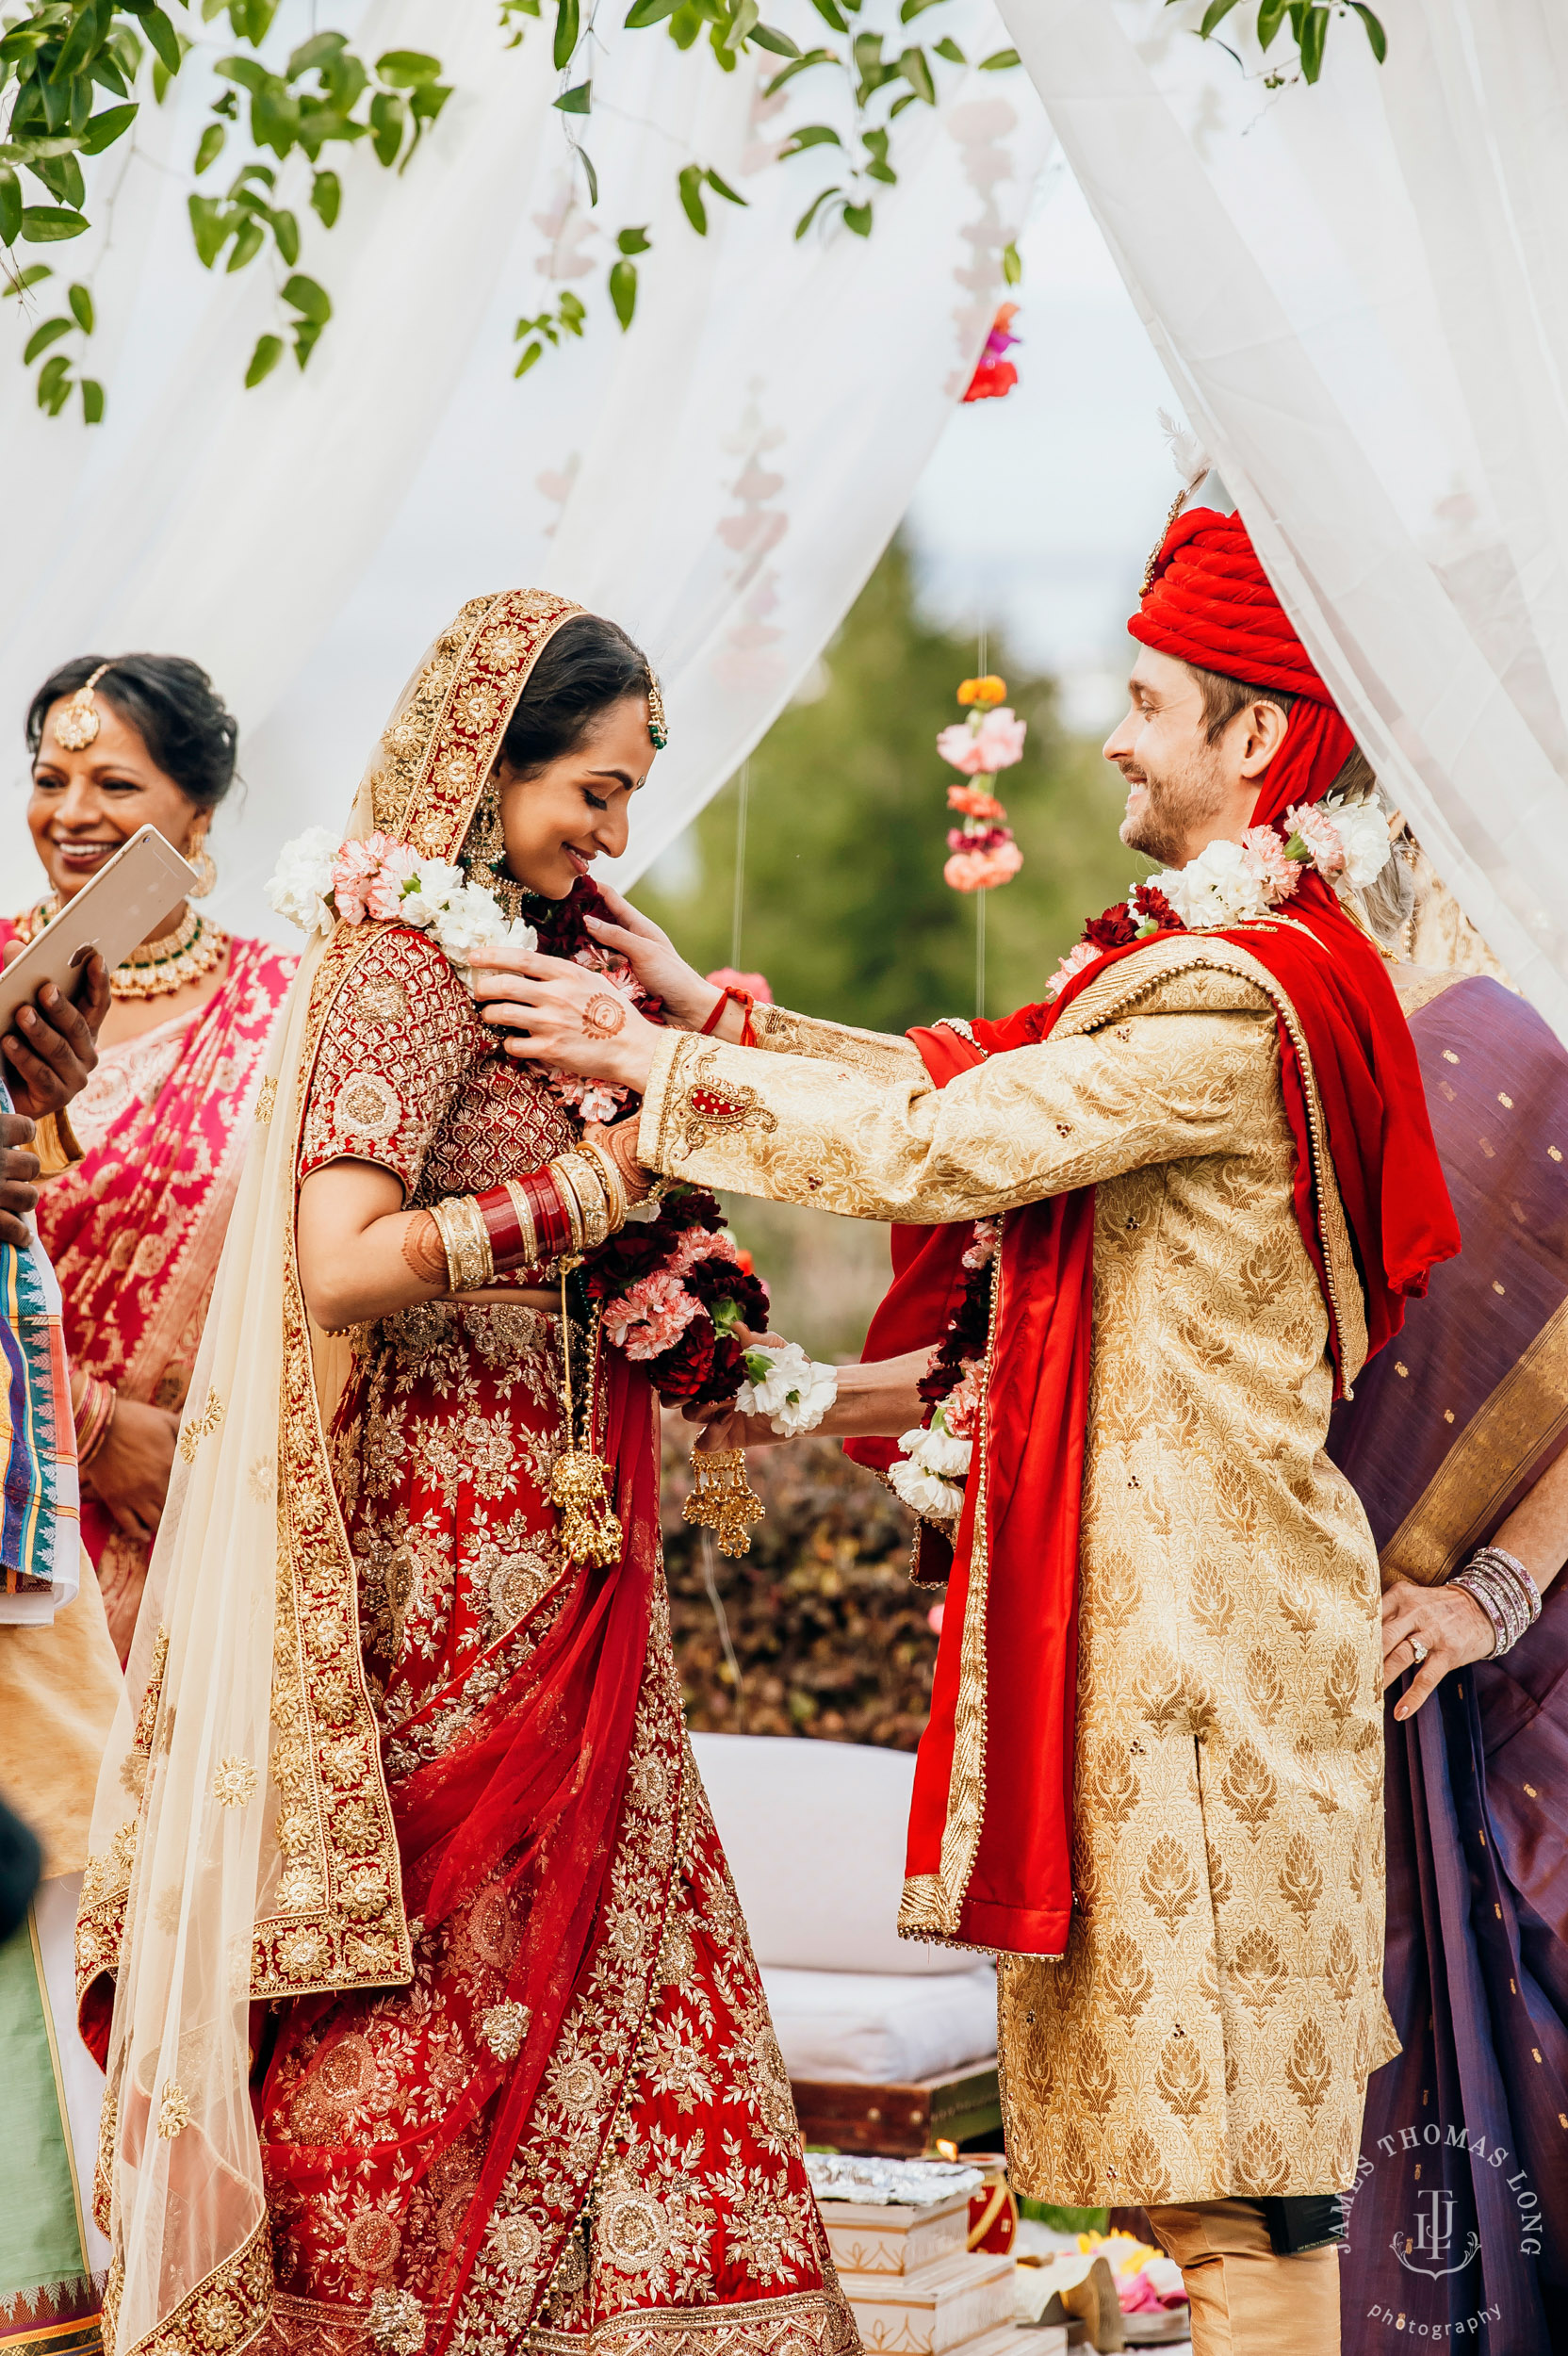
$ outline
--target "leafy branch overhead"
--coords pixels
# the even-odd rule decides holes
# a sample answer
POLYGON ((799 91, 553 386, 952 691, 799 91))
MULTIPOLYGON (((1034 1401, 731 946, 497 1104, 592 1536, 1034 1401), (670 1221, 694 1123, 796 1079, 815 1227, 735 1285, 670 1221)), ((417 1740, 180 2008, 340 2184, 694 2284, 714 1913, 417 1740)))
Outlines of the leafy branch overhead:
MULTIPOLYGON (((1310 85, 1320 77, 1331 19, 1353 15, 1361 20, 1375 58, 1380 65, 1386 57, 1387 39, 1381 21, 1363 0, 1209 0, 1196 31, 1205 40, 1218 38, 1219 29, 1239 7, 1253 12, 1255 34, 1260 50, 1266 55, 1286 25, 1296 43, 1301 77, 1310 85)), ((1264 77, 1267 87, 1278 87, 1290 77, 1288 69, 1276 67, 1264 77)), ((1166 6, 1184 5, 1186 0, 1165 0, 1166 6)))

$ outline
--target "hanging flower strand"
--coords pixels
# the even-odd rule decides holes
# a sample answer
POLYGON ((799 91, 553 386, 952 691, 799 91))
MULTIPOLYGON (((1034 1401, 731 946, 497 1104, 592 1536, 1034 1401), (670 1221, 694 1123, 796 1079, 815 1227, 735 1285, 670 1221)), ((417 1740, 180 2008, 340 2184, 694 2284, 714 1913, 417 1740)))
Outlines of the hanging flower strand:
POLYGON ((1011 323, 1020 306, 1007 302, 999 307, 969 385, 962 397, 963 403, 1005 397, 1019 383, 1017 367, 1004 356, 1009 349, 1022 340, 1012 332, 1011 323))
POLYGON ((936 741, 939 755, 972 782, 948 786, 948 808, 961 813, 962 825, 949 830, 944 879, 953 890, 969 892, 991 889, 1010 881, 1022 865, 1022 856, 1007 823, 1005 807, 979 780, 1021 761, 1027 728, 1005 704, 1005 681, 993 675, 963 681, 957 692, 958 704, 968 708, 968 718, 942 730, 936 741))

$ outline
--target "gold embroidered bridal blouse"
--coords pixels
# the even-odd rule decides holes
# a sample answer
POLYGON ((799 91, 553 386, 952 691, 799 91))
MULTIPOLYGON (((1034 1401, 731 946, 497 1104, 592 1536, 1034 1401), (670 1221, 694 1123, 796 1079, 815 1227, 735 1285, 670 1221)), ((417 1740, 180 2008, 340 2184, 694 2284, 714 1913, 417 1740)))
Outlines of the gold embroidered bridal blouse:
POLYGON ((1366 1350, 1363 1305, 1295 1012, 1263 967, 1233 944, 1185 939, 1126 959, 1081 995, 1047 1041, 1002 1055, 936 1089, 911 1044, 760 1007, 754 1051, 674 1033, 660 1042, 641 1120, 642 1158, 673 1176, 873 1219, 932 1223, 976 1219, 1089 1184, 1095 1187, 1094 1342, 1083 1506, 1072 1927, 1063 1960, 1003 1957, 998 1987, 1007 2149, 1018 2190, 1054 2201, 1092 2206, 1332 2192, 1352 2183, 1367 2072, 1396 2049, 1383 2001, 1382 1741, 1378 1560, 1361 1501, 1323 1451, 1332 1391, 1325 1302, 1292 1206, 1294 1152, 1281 1088, 1276 1018, 1288 1023, 1304 1058, 1318 1161, 1320 1234, 1350 1380, 1366 1350))

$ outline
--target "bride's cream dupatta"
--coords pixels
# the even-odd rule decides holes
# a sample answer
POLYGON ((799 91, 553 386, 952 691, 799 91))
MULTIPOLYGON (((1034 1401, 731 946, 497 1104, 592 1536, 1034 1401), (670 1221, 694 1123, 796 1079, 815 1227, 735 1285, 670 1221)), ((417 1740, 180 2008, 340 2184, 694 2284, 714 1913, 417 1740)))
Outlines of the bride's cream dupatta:
MULTIPOLYGON (((347 1353, 305 1317, 295 1260, 296 1150, 317 1044, 338 992, 382 927, 368 923, 311 938, 269 1052, 253 1139, 216 1283, 127 1672, 127 1696, 101 1774, 76 1941, 83 2028, 101 2053, 113 1982, 95 2210, 113 2245, 105 2322, 116 2356, 231 2356, 261 2333, 272 2302, 271 2255, 260 2153, 251 2102, 252 2007, 256 2001, 407 1982, 411 1957, 395 1838, 359 1646, 355 1579, 324 1439, 347 1353)), ((429 857, 455 861, 514 706, 543 645, 579 608, 543 592, 522 591, 470 601, 405 689, 361 786, 351 834, 384 830, 429 857)))

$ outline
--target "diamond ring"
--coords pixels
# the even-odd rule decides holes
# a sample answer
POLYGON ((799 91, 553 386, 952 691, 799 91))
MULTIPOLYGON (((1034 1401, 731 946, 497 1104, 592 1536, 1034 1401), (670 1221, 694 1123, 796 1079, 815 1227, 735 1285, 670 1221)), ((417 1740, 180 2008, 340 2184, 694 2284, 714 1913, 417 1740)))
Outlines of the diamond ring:
POLYGON ((1411 1641, 1414 1662, 1417 1666, 1426 1661, 1429 1649, 1426 1644, 1417 1636, 1412 1636, 1411 1641))

